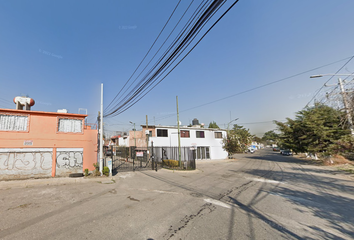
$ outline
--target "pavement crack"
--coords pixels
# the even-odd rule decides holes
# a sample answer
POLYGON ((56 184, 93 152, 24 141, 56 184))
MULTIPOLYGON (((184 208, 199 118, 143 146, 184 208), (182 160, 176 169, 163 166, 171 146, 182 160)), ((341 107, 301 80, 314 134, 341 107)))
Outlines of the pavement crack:
POLYGON ((170 227, 167 234, 165 234, 164 238, 166 237, 167 240, 172 238, 177 233, 187 227, 188 224, 193 220, 198 217, 202 217, 202 216, 210 213, 214 211, 216 208, 213 204, 209 203, 205 203, 207 204, 202 205, 198 212, 195 214, 187 215, 179 222, 179 226, 177 227, 170 226, 170 227))
POLYGON ((140 202, 141 201, 130 196, 126 197, 132 201, 136 201, 140 202))

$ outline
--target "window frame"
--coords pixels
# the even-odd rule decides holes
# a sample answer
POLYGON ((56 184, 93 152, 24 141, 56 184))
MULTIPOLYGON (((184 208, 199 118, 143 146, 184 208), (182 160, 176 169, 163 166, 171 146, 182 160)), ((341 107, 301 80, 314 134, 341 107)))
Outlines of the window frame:
POLYGON ((72 117, 58 116, 57 118, 57 122, 56 129, 57 133, 62 134, 83 134, 84 132, 84 119, 72 117), (74 132, 70 131, 70 132, 59 131, 59 127, 60 121, 61 119, 70 120, 76 120, 81 121, 81 131, 79 132, 74 132))
POLYGON ((190 131, 188 130, 180 130, 180 137, 183 138, 190 138, 190 131), (186 134, 187 133, 189 134, 186 134))
POLYGON ((205 138, 205 131, 196 131, 196 138, 205 138), (201 133, 203 133, 201 137, 201 133), (198 133, 200 133, 198 134, 198 133), (199 136, 198 136, 199 135, 199 136))
POLYGON ((0 117, 1 115, 6 116, 10 116, 25 117, 27 118, 27 122, 25 130, 1 130, 0 128, 0 132, 29 132, 30 128, 30 114, 13 113, 7 113, 3 112, 5 113, 0 113, 0 117))
POLYGON ((217 139, 222 139, 223 138, 222 133, 223 132, 214 132, 214 137, 217 139), (220 134, 220 137, 216 136, 220 134))
POLYGON ((159 137, 168 137, 168 129, 156 129, 156 136, 159 137), (160 135, 159 136, 159 131, 160 133, 163 132, 166 131, 166 136, 160 135))

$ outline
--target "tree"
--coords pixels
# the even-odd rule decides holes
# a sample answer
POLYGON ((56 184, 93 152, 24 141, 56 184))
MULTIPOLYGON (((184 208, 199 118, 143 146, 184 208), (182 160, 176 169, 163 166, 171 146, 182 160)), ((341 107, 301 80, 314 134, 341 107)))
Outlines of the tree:
POLYGON ((261 138, 255 135, 252 136, 254 142, 261 143, 263 142, 261 138))
POLYGON ((245 151, 252 140, 252 136, 249 131, 249 129, 246 129, 242 126, 235 124, 232 130, 228 131, 227 137, 223 139, 223 149, 227 151, 230 154, 243 152, 245 151))
POLYGON ((315 106, 307 108, 298 112, 294 120, 288 118, 285 123, 275 121, 278 127, 278 130, 281 132, 279 142, 282 147, 291 149, 296 152, 307 152, 315 154, 321 152, 327 154, 331 154, 334 145, 344 136, 350 134, 349 130, 342 127, 341 120, 343 116, 342 112, 326 105, 317 103, 315 106))
POLYGON ((268 131, 265 133, 264 134, 262 138, 262 142, 263 142, 268 145, 274 144, 278 144, 279 136, 279 134, 275 133, 274 130, 270 130, 272 131, 268 131))
POLYGON ((214 128, 219 129, 219 127, 216 123, 215 121, 211 122, 210 121, 208 128, 214 128))

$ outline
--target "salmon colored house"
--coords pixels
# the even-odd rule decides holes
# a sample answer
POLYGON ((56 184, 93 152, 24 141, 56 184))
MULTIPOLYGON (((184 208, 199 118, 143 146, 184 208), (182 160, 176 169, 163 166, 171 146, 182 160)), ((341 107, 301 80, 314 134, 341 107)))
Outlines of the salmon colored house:
POLYGON ((85 119, 87 115, 62 112, 47 112, 23 110, 0 109, 0 179, 14 179, 34 177, 67 176, 71 173, 82 173, 84 169, 94 170, 93 164, 97 162, 97 130, 85 125, 85 119))

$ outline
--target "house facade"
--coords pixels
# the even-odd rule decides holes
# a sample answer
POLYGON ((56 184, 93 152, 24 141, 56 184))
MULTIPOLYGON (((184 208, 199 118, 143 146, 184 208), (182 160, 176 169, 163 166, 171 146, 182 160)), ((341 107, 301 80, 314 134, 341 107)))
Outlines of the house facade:
MULTIPOLYGON (((225 159, 228 157, 228 153, 223 148, 223 144, 222 142, 223 138, 227 136, 226 130, 182 126, 180 129, 180 143, 181 147, 188 147, 196 149, 196 159, 225 159)), ((173 126, 168 126, 150 125, 147 127, 142 124, 142 131, 129 131, 129 146, 136 146, 139 148, 143 148, 147 146, 146 137, 148 133, 149 139, 148 143, 150 148, 152 142, 155 147, 178 147, 178 128, 173 126)))
POLYGON ((0 179, 16 179, 34 177, 66 176, 71 173, 81 173, 85 169, 94 170, 93 164, 97 162, 97 130, 86 125, 84 121, 87 115, 62 112, 47 112, 24 110, 0 109, 0 179))

